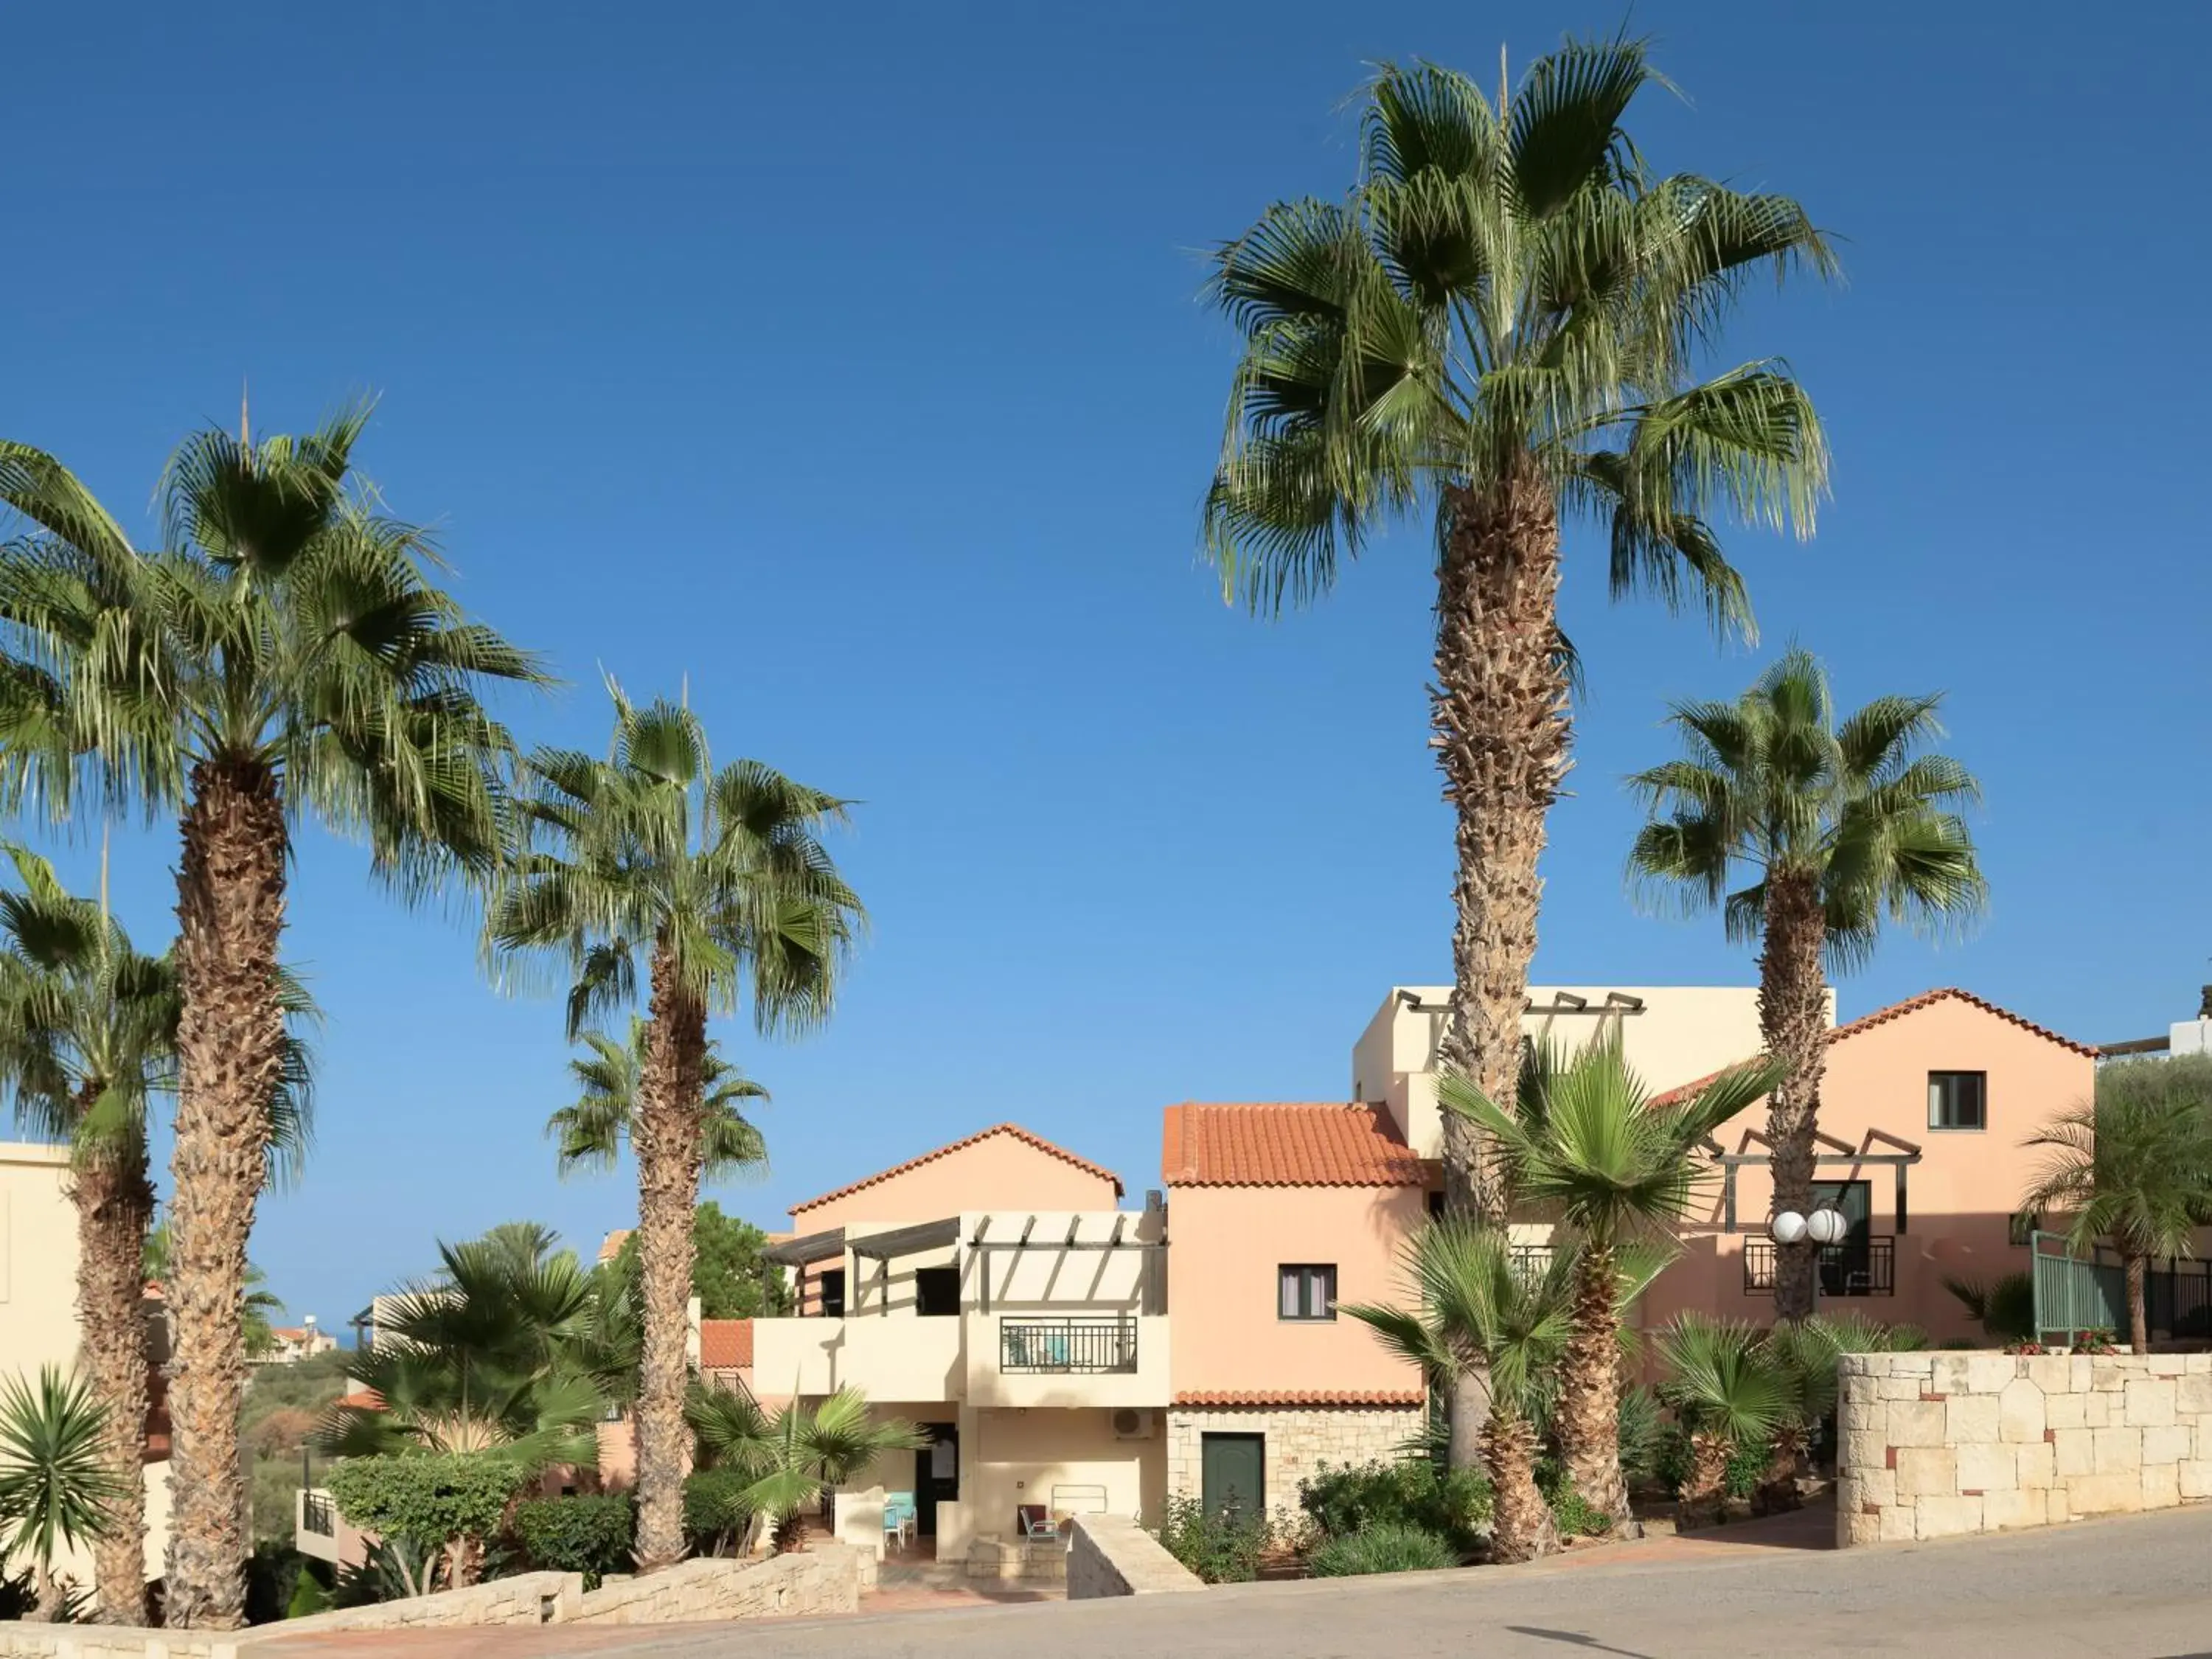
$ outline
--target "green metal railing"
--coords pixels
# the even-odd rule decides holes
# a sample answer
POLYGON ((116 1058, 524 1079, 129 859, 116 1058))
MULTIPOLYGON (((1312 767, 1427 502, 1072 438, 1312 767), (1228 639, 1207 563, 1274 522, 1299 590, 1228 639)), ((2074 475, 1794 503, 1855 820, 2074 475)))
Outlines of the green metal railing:
POLYGON ((2037 1340, 2066 1342, 2075 1334, 2095 1330, 2124 1332, 2128 1323, 2124 1273, 2119 1264, 2073 1255, 2063 1236, 2037 1230, 2030 1234, 2030 1248, 2037 1340))

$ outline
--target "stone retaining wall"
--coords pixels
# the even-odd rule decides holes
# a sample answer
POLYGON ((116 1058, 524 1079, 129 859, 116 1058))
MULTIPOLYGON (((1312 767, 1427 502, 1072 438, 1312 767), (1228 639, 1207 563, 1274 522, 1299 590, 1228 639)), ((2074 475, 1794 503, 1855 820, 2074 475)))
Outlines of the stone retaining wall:
POLYGON ((1255 1407, 1172 1408, 1167 1418, 1167 1490, 1170 1495, 1200 1497, 1202 1480, 1202 1437, 1207 1432, 1258 1433, 1264 1436, 1265 1504, 1269 1511, 1296 1512, 1300 1486, 1324 1462, 1337 1466, 1395 1460, 1403 1444, 1420 1433, 1425 1416, 1420 1407, 1352 1406, 1328 1407, 1255 1407))
POLYGON ((1916 1353, 1844 1356, 1839 1362, 1838 1543, 1844 1547, 2057 1524, 2082 1516, 2164 1508, 2212 1497, 2212 1354, 2045 1355, 1916 1353))
POLYGON ((321 1613, 234 1632, 201 1632, 0 1622, 0 1659, 248 1659, 255 1648, 305 1635, 352 1631, 573 1623, 635 1624, 690 1620, 727 1620, 855 1612, 861 1595, 875 1587, 875 1561, 865 1552, 827 1543, 807 1552, 757 1560, 704 1558, 584 1593, 580 1574, 551 1572, 523 1574, 455 1591, 321 1613))
POLYGON ((1074 1518, 1066 1559, 1066 1594, 1070 1600, 1202 1590, 1204 1584, 1134 1522, 1120 1516, 1083 1516, 1074 1518))

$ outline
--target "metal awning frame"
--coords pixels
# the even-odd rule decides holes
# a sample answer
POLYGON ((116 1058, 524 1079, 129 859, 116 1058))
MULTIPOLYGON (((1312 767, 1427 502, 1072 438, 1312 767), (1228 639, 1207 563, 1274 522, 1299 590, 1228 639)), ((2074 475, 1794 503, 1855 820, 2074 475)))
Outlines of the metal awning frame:
MULTIPOLYGON (((1895 1232, 1901 1235, 1908 1231, 1907 1168, 1922 1161, 1922 1147, 1881 1130, 1869 1130, 1868 1141, 1885 1143, 1899 1150, 1886 1152, 1856 1147, 1837 1138, 1815 1131, 1816 1144, 1833 1150, 1815 1152, 1814 1165, 1889 1165, 1895 1170, 1895 1232)), ((1745 1165, 1771 1165, 1771 1141, 1762 1133, 1753 1129, 1746 1133, 1745 1144, 1757 1143, 1770 1148, 1767 1152, 1729 1153, 1708 1138, 1705 1147, 1715 1163, 1723 1169, 1723 1232, 1738 1232, 1736 1172, 1745 1165)))

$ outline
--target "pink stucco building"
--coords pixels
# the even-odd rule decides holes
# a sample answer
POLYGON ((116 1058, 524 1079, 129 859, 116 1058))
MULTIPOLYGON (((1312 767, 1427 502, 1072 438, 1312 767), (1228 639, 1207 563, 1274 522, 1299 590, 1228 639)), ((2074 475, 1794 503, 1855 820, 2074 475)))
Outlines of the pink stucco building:
MULTIPOLYGON (((1423 1428, 1423 1380, 1337 1310, 1342 1302, 1401 1298, 1401 1253, 1440 1194, 1435 1050, 1443 1012, 1441 988, 1395 988, 1352 1048, 1352 1100, 1317 1103, 1182 1103, 1164 1109, 1159 1192, 1132 1210, 1114 1173, 1010 1123, 986 1130, 794 1206, 793 1235, 773 1248, 800 1291, 798 1316, 750 1323, 750 1385, 769 1399, 860 1385, 878 1408, 925 1425, 933 1443, 863 1473, 837 1501, 840 1527, 860 1542, 880 1537, 883 1507, 912 1500, 940 1555, 1006 1544, 1026 1505, 1054 1518, 1088 1509, 1154 1519, 1170 1493, 1289 1507, 1316 1465, 1388 1456, 1423 1428)), ((1850 1219, 1851 1235, 1823 1258, 1823 1296, 1887 1322, 1914 1322, 1940 1340, 1978 1334, 1943 1278, 1991 1279, 2027 1266, 2026 1219, 2014 1213, 2036 1161, 2020 1144, 2042 1123, 2092 1096, 2095 1051, 1962 991, 1937 989, 1832 1030, 1821 1107, 1821 1194, 1850 1219)), ((1650 1088, 1681 1088, 1754 1054, 1759 1041, 1752 988, 1572 988, 1534 990, 1525 1029, 1571 1048, 1599 1037, 1618 1042, 1650 1088)), ((1633 1316, 1648 1328, 1686 1308, 1759 1320, 1771 1316, 1770 1191, 1759 1104, 1720 1136, 1706 1201, 1688 1229, 1682 1255, 1633 1316)), ((1551 1229, 1534 1217, 1515 1219, 1517 1241, 1540 1251, 1551 1229)))

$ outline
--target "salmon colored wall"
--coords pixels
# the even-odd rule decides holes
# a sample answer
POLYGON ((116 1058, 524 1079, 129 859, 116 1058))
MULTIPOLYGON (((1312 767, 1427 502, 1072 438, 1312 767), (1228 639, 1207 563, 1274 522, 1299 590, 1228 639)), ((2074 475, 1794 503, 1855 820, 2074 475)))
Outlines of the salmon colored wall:
POLYGON ((811 1233, 860 1223, 908 1225, 954 1216, 968 1210, 1112 1210, 1118 1203, 1113 1182, 1008 1134, 998 1134, 838 1198, 791 1211, 796 1231, 811 1233))
MULTIPOLYGON (((2093 1097, 2094 1060, 1960 1000, 1948 998, 1849 1037, 1830 1048, 1821 1093, 1820 1131, 1866 1151, 1896 1151, 1869 1138, 1876 1128, 1922 1147, 1922 1161, 1907 1170, 1907 1229, 1896 1238, 1895 1296, 1832 1298, 1823 1306, 1924 1327, 1936 1339, 1980 1338, 1979 1328, 1941 1284, 1945 1274, 1987 1281, 2027 1267, 2027 1250, 2008 1243, 2009 1220, 2043 1157, 2020 1144, 2048 1120, 2093 1097), (1979 1132, 1931 1130, 1927 1122, 1927 1078, 1930 1071, 1986 1072, 1988 1127, 1979 1132)), ((1668 1271, 1644 1299, 1639 1322, 1656 1325, 1683 1307, 1765 1322, 1771 1317, 1771 1297, 1743 1296, 1741 1251, 1745 1240, 1762 1238, 1772 1194, 1766 1170, 1745 1165, 1737 1173, 1736 1234, 1721 1232, 1721 1190, 1715 1185, 1702 1222, 1686 1241, 1689 1255, 1668 1271)), ((1821 1164, 1817 1179, 1869 1182, 1875 1236, 1896 1234, 1894 1166, 1821 1164)), ((1716 1136, 1730 1152, 1761 1150, 1744 1140, 1745 1131, 1765 1127, 1763 1102, 1716 1136)))
POLYGON ((1421 1387, 1418 1371, 1389 1356, 1367 1327, 1346 1316, 1318 1324, 1282 1321, 1277 1317, 1278 1269, 1286 1264, 1336 1265, 1339 1304, 1398 1300, 1398 1255, 1425 1215, 1425 1194, 1419 1188, 1189 1187, 1172 1189, 1169 1201, 1171 1388, 1176 1395, 1220 1390, 1413 1390, 1421 1387))

